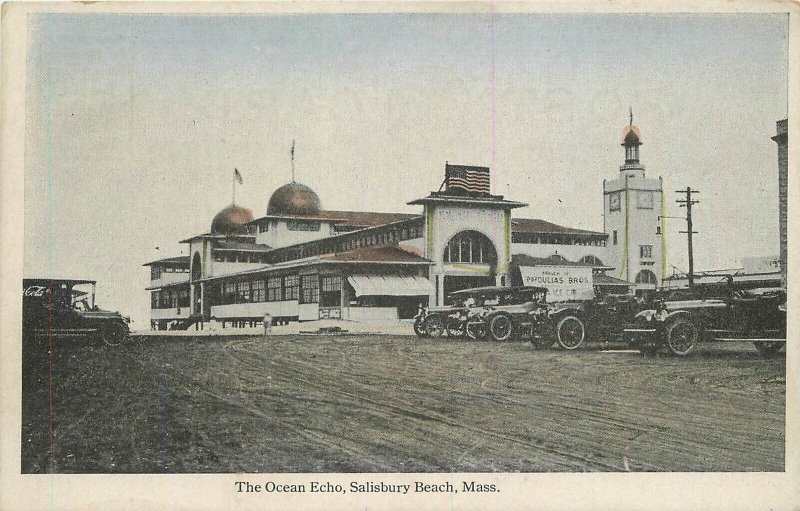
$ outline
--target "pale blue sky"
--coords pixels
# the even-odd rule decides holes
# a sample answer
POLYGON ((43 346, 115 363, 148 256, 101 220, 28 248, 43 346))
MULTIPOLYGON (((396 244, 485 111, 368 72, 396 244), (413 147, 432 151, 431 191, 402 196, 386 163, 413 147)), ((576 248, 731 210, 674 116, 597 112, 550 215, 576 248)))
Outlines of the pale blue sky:
MULTIPOLYGON (((233 167, 241 169, 245 181, 236 201, 262 216, 271 192, 289 179, 289 146, 297 139, 298 180, 315 188, 327 208, 418 212, 406 203, 440 186, 444 161, 493 166, 493 191, 532 204, 518 214, 602 231, 602 179, 615 177, 623 156, 619 138, 631 105, 643 135, 642 160, 650 177, 662 175, 669 191, 690 185, 703 191, 697 213, 697 269, 735 266, 745 256, 777 254, 777 157, 774 141, 775 121, 787 116, 787 17, 782 15, 454 15, 442 14, 237 16, 57 15, 32 16, 30 30, 26 137, 25 274, 57 273, 98 278, 107 293, 102 302, 139 315, 147 311, 145 261, 179 253, 177 240, 208 230, 212 216, 230 202, 230 177, 233 167)), ((685 268, 685 241, 674 223, 668 237, 670 263, 685 268)))

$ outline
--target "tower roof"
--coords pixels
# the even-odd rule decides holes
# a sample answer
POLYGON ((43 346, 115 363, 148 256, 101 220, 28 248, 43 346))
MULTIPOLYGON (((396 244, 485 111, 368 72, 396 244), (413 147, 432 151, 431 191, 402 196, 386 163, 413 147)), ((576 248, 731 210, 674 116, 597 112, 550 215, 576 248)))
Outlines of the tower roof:
POLYGON ((224 235, 239 234, 248 234, 248 223, 254 220, 251 210, 233 204, 221 210, 214 218, 211 227, 211 233, 224 235))
POLYGON ((628 124, 623 130, 622 135, 623 145, 627 146, 632 145, 641 145, 641 132, 639 127, 632 124, 628 124))

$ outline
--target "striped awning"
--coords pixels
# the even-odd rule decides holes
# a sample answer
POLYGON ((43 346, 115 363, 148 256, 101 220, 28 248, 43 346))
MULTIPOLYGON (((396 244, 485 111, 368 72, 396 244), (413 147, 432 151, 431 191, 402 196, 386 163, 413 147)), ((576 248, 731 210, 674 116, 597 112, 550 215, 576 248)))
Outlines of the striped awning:
POLYGON ((424 277, 414 276, 372 275, 353 275, 348 277, 348 281, 354 289, 356 296, 426 296, 434 292, 431 282, 424 277))

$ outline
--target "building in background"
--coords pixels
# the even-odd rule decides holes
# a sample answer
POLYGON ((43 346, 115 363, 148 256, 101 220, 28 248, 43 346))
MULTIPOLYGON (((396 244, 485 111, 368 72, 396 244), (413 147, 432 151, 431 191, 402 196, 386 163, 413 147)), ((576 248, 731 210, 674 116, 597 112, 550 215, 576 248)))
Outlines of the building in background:
POLYGON ((770 138, 777 143, 778 149, 778 173, 779 195, 779 228, 780 250, 780 260, 781 282, 785 288, 787 281, 787 263, 788 259, 787 238, 787 204, 788 182, 788 119, 784 119, 777 121, 777 134, 770 138))
POLYGON ((603 182, 604 202, 604 219, 605 233, 608 237, 607 265, 614 268, 612 275, 617 278, 634 283, 637 293, 656 289, 664 276, 666 264, 666 253, 665 238, 662 234, 665 219, 662 178, 646 178, 644 165, 640 162, 641 131, 633 122, 633 116, 631 112, 630 124, 623 129, 622 144, 625 151, 625 163, 620 166, 618 177, 603 182))

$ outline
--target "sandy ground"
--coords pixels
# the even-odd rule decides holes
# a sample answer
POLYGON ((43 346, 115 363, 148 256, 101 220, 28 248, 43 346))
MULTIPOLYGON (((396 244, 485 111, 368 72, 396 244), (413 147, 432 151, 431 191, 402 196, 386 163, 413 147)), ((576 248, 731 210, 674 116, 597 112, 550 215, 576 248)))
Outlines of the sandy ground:
POLYGON ((618 471, 782 471, 784 464, 785 358, 765 359, 748 344, 703 346, 692 358, 644 357, 632 352, 603 352, 596 346, 576 352, 534 350, 529 343, 498 343, 392 335, 298 336, 140 336, 122 348, 110 349, 89 341, 57 342, 51 361, 24 367, 22 454, 23 473, 365 472, 618 471))

